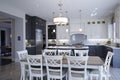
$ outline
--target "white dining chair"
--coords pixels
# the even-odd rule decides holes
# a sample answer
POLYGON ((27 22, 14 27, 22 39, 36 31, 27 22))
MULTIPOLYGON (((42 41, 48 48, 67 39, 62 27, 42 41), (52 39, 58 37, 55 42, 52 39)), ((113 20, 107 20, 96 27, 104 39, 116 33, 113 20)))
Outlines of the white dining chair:
POLYGON ((71 50, 68 50, 64 49, 66 50, 62 49, 58 49, 58 55, 65 55, 70 56, 72 54, 71 50))
POLYGON ((54 80, 58 79, 62 80, 64 78, 67 80, 67 74, 66 70, 63 70, 62 65, 62 56, 52 56, 44 55, 45 60, 47 69, 47 80, 51 80, 50 79, 54 80))
POLYGON ((57 49, 45 49, 44 48, 43 55, 56 55, 57 51, 57 49))
POLYGON ((109 51, 107 54, 104 65, 100 67, 98 67, 100 68, 96 70, 92 70, 89 74, 90 78, 90 80, 94 80, 92 79, 95 78, 98 80, 98 79, 103 80, 104 77, 105 80, 109 80, 110 76, 109 70, 111 61, 113 54, 114 53, 109 51))
POLYGON ((29 68, 29 72, 30 74, 29 79, 32 80, 35 78, 37 79, 35 80, 40 80, 38 79, 43 80, 43 77, 47 75, 46 70, 47 69, 43 69, 43 64, 42 55, 28 55, 27 61, 28 61, 29 68))
POLYGON ((20 80, 26 80, 27 79, 29 75, 28 70, 28 65, 27 61, 28 51, 26 50, 20 50, 22 51, 17 51, 18 56, 20 64, 21 68, 20 66, 21 70, 21 76, 20 80))
POLYGON ((87 80, 88 78, 87 64, 88 56, 67 56, 68 65, 69 71, 69 80, 87 80))
POLYGON ((77 56, 88 56, 88 51, 90 50, 74 50, 74 55, 77 56))

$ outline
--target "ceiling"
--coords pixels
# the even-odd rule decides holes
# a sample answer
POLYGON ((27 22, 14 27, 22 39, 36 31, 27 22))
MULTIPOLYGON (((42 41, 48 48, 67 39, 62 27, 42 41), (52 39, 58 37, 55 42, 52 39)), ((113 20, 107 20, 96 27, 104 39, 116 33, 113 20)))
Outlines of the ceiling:
MULTIPOLYGON (((82 10, 81 15, 82 18, 102 18, 107 17, 113 14, 115 9, 118 4, 120 4, 120 0, 62 0, 63 6, 62 8, 63 16, 66 16, 70 18, 71 19, 76 19, 80 18, 80 14, 79 10, 82 10), (95 11, 96 14, 97 12, 97 15, 93 16, 90 15, 95 11), (69 12, 66 15, 65 11, 69 12), (96 12, 95 10, 96 8, 96 12)), ((58 6, 59 0, 0 0, 0 3, 2 3, 6 5, 10 5, 10 6, 14 7, 23 11, 27 14, 28 14, 32 16, 37 16, 42 18, 48 21, 52 21, 52 18, 55 16, 58 16, 59 11, 59 7, 58 6), (54 16, 53 14, 53 12, 55 12, 54 16)))

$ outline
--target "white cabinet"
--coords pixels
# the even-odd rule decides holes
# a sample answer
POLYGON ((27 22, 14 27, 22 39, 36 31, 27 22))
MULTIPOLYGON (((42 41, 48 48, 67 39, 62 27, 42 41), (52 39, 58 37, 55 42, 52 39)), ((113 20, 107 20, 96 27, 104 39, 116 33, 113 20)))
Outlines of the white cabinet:
POLYGON ((120 38, 120 6, 116 8, 115 11, 115 30, 116 38, 120 38))
POLYGON ((68 39, 68 41, 71 34, 77 34, 75 33, 79 34, 78 33, 87 35, 87 38, 90 39, 107 39, 108 37, 108 24, 107 20, 103 19, 104 20, 93 20, 96 21, 94 25, 91 20, 91 24, 88 24, 86 20, 86 24, 84 24, 85 22, 80 26, 80 24, 76 23, 72 24, 71 22, 70 26, 57 26, 57 38, 58 40, 63 39, 68 39), (98 25, 97 21, 101 21, 100 22, 98 25), (105 23, 102 22, 105 21, 105 23), (82 31, 79 30, 82 29, 82 31))
POLYGON ((89 39, 104 39, 108 38, 108 29, 107 24, 86 24, 85 29, 86 27, 86 32, 88 40, 89 39))

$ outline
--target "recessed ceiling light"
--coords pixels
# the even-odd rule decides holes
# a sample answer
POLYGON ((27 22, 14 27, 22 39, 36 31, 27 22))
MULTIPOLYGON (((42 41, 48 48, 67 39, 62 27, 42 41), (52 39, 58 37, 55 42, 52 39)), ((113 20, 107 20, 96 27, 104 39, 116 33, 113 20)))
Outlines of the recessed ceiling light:
POLYGON ((98 8, 95 8, 95 10, 98 10, 98 8))
POLYGON ((38 4, 35 6, 39 7, 41 5, 38 4))

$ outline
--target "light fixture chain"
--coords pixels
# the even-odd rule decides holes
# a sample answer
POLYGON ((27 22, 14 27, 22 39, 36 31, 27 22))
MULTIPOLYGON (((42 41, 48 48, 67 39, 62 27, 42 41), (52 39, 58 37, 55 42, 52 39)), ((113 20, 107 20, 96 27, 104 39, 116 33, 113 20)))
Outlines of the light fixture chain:
POLYGON ((81 25, 81 10, 79 10, 80 14, 80 27, 81 25))
POLYGON ((62 16, 62 7, 63 5, 61 0, 60 0, 58 4, 60 12, 59 16, 62 16))
POLYGON ((58 4, 60 12, 59 11, 59 16, 54 18, 53 21, 56 25, 66 25, 68 22, 68 18, 63 16, 62 12, 62 8, 63 4, 62 4, 61 0, 59 0, 59 3, 58 4))

